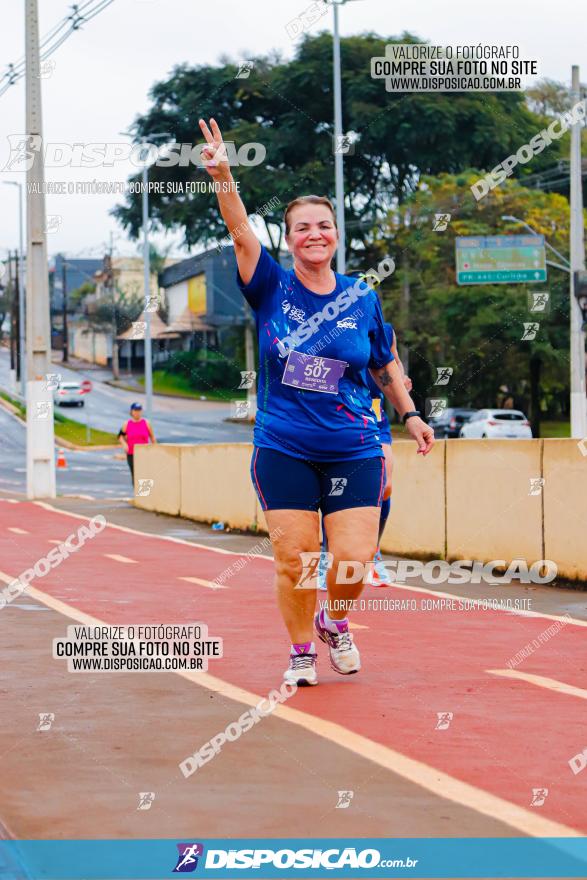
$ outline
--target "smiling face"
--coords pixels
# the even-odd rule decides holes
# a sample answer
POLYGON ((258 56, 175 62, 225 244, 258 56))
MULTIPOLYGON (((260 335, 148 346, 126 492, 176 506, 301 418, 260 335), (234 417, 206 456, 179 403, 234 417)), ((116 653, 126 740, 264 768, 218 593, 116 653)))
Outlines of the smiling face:
POLYGON ((138 421, 142 418, 143 415, 142 410, 132 409, 130 412, 130 414, 133 419, 133 420, 138 421))
POLYGON ((332 213, 327 205, 321 204, 300 204, 291 209, 288 216, 289 232, 286 238, 288 246, 296 261, 314 266, 329 265, 338 245, 338 234, 332 213))

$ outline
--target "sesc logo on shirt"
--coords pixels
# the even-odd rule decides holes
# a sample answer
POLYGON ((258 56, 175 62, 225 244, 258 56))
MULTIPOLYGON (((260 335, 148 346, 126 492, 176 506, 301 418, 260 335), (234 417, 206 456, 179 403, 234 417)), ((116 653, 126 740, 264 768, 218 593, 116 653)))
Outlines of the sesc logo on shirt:
POLYGON ((292 320, 300 324, 305 322, 306 319, 304 310, 292 305, 290 302, 286 301, 281 302, 283 312, 292 320))
POLYGON ((355 320, 351 318, 347 318, 337 322, 337 327, 343 329, 352 329, 357 330, 357 324, 355 320))

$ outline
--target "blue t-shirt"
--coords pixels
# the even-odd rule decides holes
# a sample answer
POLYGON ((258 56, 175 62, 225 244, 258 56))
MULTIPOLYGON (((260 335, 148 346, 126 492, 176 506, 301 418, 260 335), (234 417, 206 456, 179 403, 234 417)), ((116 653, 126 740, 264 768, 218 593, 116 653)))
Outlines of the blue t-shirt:
POLYGON ((254 442, 257 446, 274 449, 298 458, 321 462, 382 456, 379 433, 365 374, 367 368, 381 368, 393 360, 385 330, 384 320, 377 294, 363 281, 336 274, 336 287, 331 294, 316 294, 301 284, 293 270, 283 269, 263 247, 252 280, 245 286, 237 272, 237 282, 248 302, 255 311, 259 346, 258 395, 254 442), (345 361, 347 366, 339 382, 337 394, 297 388, 282 383, 288 353, 293 350, 305 354, 345 361))
MULTIPOLYGON (((372 400, 380 399, 380 407, 381 417, 378 424, 384 427, 387 432, 391 429, 388 418, 384 408, 384 404, 385 396, 367 369, 366 374, 367 383, 371 396, 372 400)), ((394 335, 392 324, 386 323, 385 328, 390 350, 393 343, 394 335)))

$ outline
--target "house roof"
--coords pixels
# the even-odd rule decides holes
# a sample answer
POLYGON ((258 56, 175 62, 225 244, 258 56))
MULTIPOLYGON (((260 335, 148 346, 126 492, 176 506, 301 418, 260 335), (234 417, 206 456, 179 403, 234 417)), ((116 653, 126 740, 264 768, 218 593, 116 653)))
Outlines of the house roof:
MULTIPOLYGON (((169 338, 169 328, 155 311, 150 316, 151 339, 164 338, 169 338)), ((132 324, 127 330, 117 336, 118 340, 131 340, 141 338, 135 336, 135 329, 132 324)), ((146 321, 144 310, 133 324, 146 321)))
POLYGON ((168 330, 179 333, 199 331, 211 331, 217 329, 203 320, 205 314, 194 314, 187 305, 178 318, 170 323, 168 330))

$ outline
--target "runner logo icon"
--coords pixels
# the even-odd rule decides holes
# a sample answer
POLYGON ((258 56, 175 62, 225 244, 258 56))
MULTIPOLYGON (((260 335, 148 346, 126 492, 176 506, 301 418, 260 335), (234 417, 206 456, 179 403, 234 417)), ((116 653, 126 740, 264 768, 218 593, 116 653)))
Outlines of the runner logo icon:
POLYGON ((172 872, 193 872, 197 868, 198 862, 198 858, 202 856, 204 851, 204 846, 200 843, 178 843, 176 845, 179 853, 176 865, 172 872))

